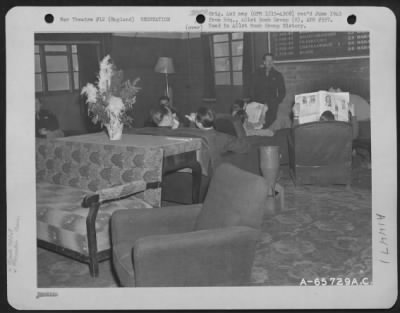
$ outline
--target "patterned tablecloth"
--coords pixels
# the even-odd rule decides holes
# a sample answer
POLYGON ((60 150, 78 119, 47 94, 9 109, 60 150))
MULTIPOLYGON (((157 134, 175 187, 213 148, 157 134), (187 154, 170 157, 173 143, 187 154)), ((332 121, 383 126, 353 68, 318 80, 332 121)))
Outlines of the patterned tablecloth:
MULTIPOLYGON (((201 149, 201 138, 188 138, 164 136, 141 135, 131 134, 123 134, 121 140, 110 141, 104 132, 101 133, 95 133, 69 137, 59 138, 58 140, 71 142, 94 143, 115 146, 130 146, 147 148, 152 147, 158 147, 163 149, 164 153, 164 157, 181 154, 186 152, 197 151, 201 149)), ((202 163, 200 159, 200 163, 202 163)))

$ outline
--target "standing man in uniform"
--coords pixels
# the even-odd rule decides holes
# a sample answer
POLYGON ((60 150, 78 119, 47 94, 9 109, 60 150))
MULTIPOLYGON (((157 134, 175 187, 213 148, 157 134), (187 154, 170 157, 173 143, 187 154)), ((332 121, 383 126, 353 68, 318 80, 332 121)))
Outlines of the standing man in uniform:
POLYGON ((262 128, 269 128, 276 119, 279 105, 285 97, 286 92, 284 80, 282 74, 274 68, 273 63, 274 65, 273 55, 270 53, 265 53, 263 57, 263 66, 255 72, 253 76, 252 93, 252 101, 266 104, 268 106, 268 110, 265 115, 265 122, 262 128))

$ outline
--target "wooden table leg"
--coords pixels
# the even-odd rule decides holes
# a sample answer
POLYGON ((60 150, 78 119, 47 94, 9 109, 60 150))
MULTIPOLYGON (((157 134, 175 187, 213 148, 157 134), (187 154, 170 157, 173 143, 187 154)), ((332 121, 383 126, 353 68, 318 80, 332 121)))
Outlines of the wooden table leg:
POLYGON ((184 169, 191 169, 192 175, 192 203, 199 203, 200 199, 200 191, 201 187, 202 171, 200 163, 197 160, 196 153, 195 151, 191 151, 180 154, 168 156, 164 158, 163 167, 163 177, 167 174, 175 172, 184 169))
POLYGON ((195 203, 199 203, 200 201, 200 191, 201 187, 202 171, 201 166, 199 162, 195 161, 190 166, 190 167, 192 171, 192 202, 195 203))

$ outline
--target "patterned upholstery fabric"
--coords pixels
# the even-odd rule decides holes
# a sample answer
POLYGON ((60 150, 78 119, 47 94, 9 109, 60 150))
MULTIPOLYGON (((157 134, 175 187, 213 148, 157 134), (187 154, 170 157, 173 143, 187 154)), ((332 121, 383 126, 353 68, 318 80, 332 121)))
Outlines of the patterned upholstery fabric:
MULTIPOLYGON (((53 243, 58 245, 78 252, 87 255, 88 251, 86 224, 86 219, 89 209, 81 206, 82 199, 90 192, 67 186, 45 183, 39 183, 37 186, 37 231, 38 239, 53 243)), ((131 197, 106 203, 101 205, 96 220, 97 246, 98 251, 102 251, 110 248, 109 224, 109 220, 113 212, 117 210, 124 209, 151 208, 152 206, 146 202, 136 197, 131 197)))
MULTIPOLYGON (((101 198, 112 193, 111 187, 115 187, 116 193, 121 196, 125 196, 127 190, 133 190, 150 182, 160 182, 162 173, 162 150, 158 148, 142 148, 68 142, 55 140, 37 139, 36 146, 37 235, 39 239, 76 251, 82 254, 88 255, 88 250, 86 230, 86 219, 89 209, 82 207, 83 197, 98 192, 101 198)), ((161 188, 144 191, 129 197, 101 204, 96 221, 97 247, 99 252, 110 248, 109 229, 109 220, 112 213, 119 209, 127 209, 159 207, 161 199, 161 188)))

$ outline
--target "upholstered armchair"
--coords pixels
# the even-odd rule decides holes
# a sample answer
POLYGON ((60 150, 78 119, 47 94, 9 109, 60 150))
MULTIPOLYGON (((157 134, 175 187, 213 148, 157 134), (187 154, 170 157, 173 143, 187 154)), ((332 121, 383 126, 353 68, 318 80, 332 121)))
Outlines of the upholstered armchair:
POLYGON ((357 149, 355 150, 361 149, 365 150, 369 153, 368 157, 371 158, 371 128, 370 130, 371 125, 370 120, 365 120, 363 121, 359 121, 358 124, 358 136, 353 141, 353 149, 357 149))
POLYGON ((114 212, 111 219, 113 263, 121 285, 126 286, 225 286, 244 285, 249 283, 256 243, 258 239, 267 195, 267 186, 263 178, 228 164, 220 164, 212 178, 204 204, 174 206, 151 209, 123 210, 114 212))
POLYGON ((289 162, 291 175, 295 184, 344 184, 349 185, 351 181, 352 159, 352 127, 350 123, 338 121, 331 121, 317 122, 301 124, 294 127, 289 138, 289 162))

